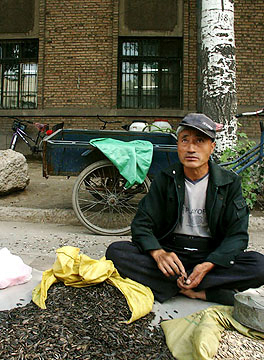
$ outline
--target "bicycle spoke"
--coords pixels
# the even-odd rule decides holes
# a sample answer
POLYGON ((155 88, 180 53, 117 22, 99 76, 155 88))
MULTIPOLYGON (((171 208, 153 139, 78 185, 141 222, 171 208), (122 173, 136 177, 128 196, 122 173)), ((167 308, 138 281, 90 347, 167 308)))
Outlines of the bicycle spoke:
POLYGON ((137 208, 137 204, 135 205, 134 205, 127 203, 125 201, 121 203, 120 206, 120 207, 123 206, 121 207, 128 210, 127 214, 130 210, 130 213, 133 213, 134 214, 137 208))
POLYGON ((85 213, 87 211, 91 210, 97 206, 98 206, 98 203, 94 201, 95 202, 89 201, 89 204, 83 205, 83 207, 80 203, 80 207, 83 213, 85 213))
MULTIPOLYGON (((98 185, 96 183, 93 179, 89 179, 89 185, 92 189, 94 193, 95 194, 99 195, 101 197, 104 195, 99 191, 97 189, 98 185)), ((85 188, 83 191, 87 191, 88 190, 91 193, 90 189, 88 189, 86 188, 86 184, 85 186, 84 184, 85 188)))

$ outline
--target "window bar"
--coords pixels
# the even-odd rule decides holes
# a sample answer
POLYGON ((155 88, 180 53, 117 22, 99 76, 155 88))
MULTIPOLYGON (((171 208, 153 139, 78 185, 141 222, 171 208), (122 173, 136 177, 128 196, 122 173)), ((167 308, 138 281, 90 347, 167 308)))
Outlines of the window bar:
POLYGON ((130 89, 129 74, 125 68, 125 106, 128 107, 130 106, 130 89))
POLYGON ((169 87, 170 85, 170 65, 169 61, 166 61, 165 69, 168 68, 168 71, 165 71, 164 76, 164 89, 165 87, 163 94, 165 103, 167 103, 169 96, 170 98, 171 92, 171 91, 169 87))
POLYGON ((146 70, 146 75, 145 73, 146 81, 146 88, 144 92, 144 101, 146 101, 147 108, 150 108, 151 106, 152 91, 151 86, 151 80, 150 82, 152 75, 152 67, 150 63, 147 63, 146 70))
POLYGON ((156 100, 155 107, 158 108, 160 107, 160 95, 162 83, 161 81, 162 71, 162 64, 160 60, 158 63, 158 70, 157 79, 158 87, 156 89, 156 100))
POLYGON ((154 107, 157 108, 158 108, 158 101, 157 103, 158 97, 158 91, 160 86, 159 77, 159 63, 160 63, 159 61, 156 67, 155 78, 154 99, 155 97, 154 105, 155 103, 154 107))
POLYGON ((138 108, 142 108, 142 61, 139 61, 138 64, 138 89, 137 93, 138 101, 138 108))
POLYGON ((0 96, 1 94, 0 101, 0 107, 3 107, 3 66, 4 65, 0 64, 0 74, 1 78, 0 91, 0 96))
POLYGON ((148 82, 146 94, 147 100, 148 98, 148 107, 151 108, 152 108, 154 103, 153 102, 153 97, 154 93, 153 88, 154 84, 153 86, 153 67, 152 63, 149 63, 148 66, 147 82, 148 82))
POLYGON ((22 68, 22 64, 19 64, 19 70, 17 82, 18 82, 17 87, 17 105, 16 107, 20 108, 20 102, 21 86, 21 82, 22 68))
POLYGON ((7 96, 8 95, 7 88, 8 83, 6 75, 5 67, 4 66, 3 75, 3 107, 8 107, 7 96))

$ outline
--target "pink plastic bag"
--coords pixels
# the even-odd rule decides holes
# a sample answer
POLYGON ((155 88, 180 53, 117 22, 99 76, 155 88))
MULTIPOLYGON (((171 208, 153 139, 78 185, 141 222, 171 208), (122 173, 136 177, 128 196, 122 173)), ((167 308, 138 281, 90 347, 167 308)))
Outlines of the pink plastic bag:
POLYGON ((2 248, 0 251, 0 289, 4 289, 4 288, 25 283, 32 279, 32 268, 24 263, 22 259, 18 256, 14 255, 6 248, 2 248))

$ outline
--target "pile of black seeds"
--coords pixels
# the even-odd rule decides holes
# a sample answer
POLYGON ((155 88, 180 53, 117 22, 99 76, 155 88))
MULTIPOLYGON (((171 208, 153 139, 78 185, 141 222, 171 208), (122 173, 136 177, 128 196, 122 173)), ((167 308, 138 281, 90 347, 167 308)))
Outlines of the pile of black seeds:
POLYGON ((68 287, 61 283, 56 283, 49 289, 46 303, 47 309, 43 310, 39 308, 32 302, 25 306, 6 311, 0 312, 0 359, 11 360, 47 360, 71 359, 94 360, 111 360, 118 359, 123 360, 174 359, 166 345, 164 335, 160 326, 154 327, 149 326, 155 314, 151 313, 131 324, 123 323, 131 318, 131 314, 124 297, 117 289, 106 283, 84 288, 68 287))

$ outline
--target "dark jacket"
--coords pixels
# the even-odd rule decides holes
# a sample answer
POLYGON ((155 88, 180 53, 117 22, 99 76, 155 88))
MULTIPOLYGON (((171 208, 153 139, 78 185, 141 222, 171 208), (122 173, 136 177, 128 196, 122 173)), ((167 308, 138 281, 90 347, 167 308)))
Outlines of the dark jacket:
MULTIPOLYGON (((209 178, 206 199, 206 212, 209 226, 214 244, 212 244, 213 251, 211 252, 206 260, 218 265, 229 267, 234 263, 236 255, 241 251, 247 248, 248 242, 248 224, 249 212, 245 201, 242 196, 240 176, 222 168, 213 162, 209 161, 209 178)), ((143 252, 161 248, 164 241, 173 231, 181 217, 184 202, 185 190, 183 167, 181 163, 175 163, 167 169, 160 172, 153 181, 149 192, 141 201, 136 215, 131 225, 132 235, 132 240, 139 248, 143 252)))

